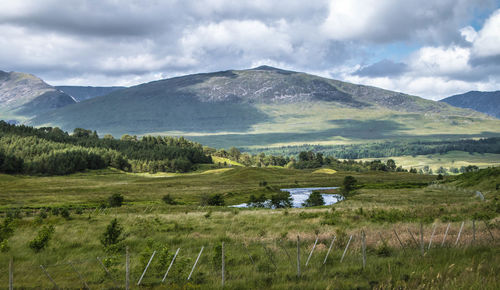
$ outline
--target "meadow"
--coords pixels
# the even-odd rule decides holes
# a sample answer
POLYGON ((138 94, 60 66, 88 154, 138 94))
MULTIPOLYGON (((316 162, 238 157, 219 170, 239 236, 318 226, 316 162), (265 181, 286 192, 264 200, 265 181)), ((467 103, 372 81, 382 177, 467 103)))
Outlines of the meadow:
POLYGON ((498 219, 498 170, 465 178, 449 177, 443 181, 436 181, 436 176, 405 173, 371 172, 360 173, 270 168, 232 168, 205 169, 185 174, 134 174, 108 169, 56 177, 0 175, 2 193, 0 203, 3 214, 16 216, 14 235, 7 241, 8 249, 0 252, 0 284, 6 288, 8 279, 7 267, 9 259, 14 257, 14 287, 37 288, 52 288, 53 284, 40 268, 41 264, 60 288, 71 289, 89 288, 106 289, 123 289, 125 281, 125 247, 129 247, 132 288, 177 289, 221 289, 222 241, 225 246, 225 289, 258 289, 397 288, 498 289, 500 223, 498 219), (251 194, 271 194, 282 187, 339 186, 346 175, 355 176, 359 185, 354 195, 332 206, 285 209, 242 209, 225 206, 200 206, 200 200, 207 194, 221 193, 227 205, 246 202, 251 194), (99 239, 114 218, 124 227, 122 248, 111 252, 103 247, 99 239), (28 246, 41 226, 54 225, 55 232, 46 249, 34 253, 28 246), (121 193, 125 198, 122 207, 107 207, 106 201, 112 193, 121 193), (366 267, 362 265, 361 231, 366 234, 366 267), (160 283, 178 247, 179 253, 165 282, 160 283), (300 255, 301 275, 297 276, 297 236, 300 237, 300 255), (139 287, 137 283, 154 250, 155 255, 139 287), (178 205, 167 205, 161 198, 169 193, 178 205), (56 213, 52 208, 69 208, 69 218, 56 213), (204 249, 190 279, 186 281, 202 246, 204 249), (421 255, 420 230, 422 223, 425 254, 421 255), (336 240, 325 264, 324 259, 334 235, 336 240), (351 234, 353 238, 342 262, 340 261, 351 234), (484 201, 475 196, 475 190, 481 190, 485 197, 484 201), (40 218, 40 212, 49 207, 46 218, 40 218), (317 244, 309 262, 305 265, 317 238, 317 244), (450 227, 442 247, 445 230, 449 223, 450 227), (428 247, 434 227, 433 244, 428 247), (110 273, 105 272, 97 257, 110 273), (465 225, 458 238, 461 223, 465 225))

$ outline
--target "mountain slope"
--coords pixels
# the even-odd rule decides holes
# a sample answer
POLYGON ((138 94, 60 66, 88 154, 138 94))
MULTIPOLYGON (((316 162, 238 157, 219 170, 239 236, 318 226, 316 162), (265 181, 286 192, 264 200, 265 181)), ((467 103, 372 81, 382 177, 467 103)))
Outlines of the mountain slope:
POLYGON ((441 100, 441 101, 457 107, 463 108, 467 108, 475 110, 495 117, 500 119, 500 91, 486 92, 475 91, 471 91, 466 93, 452 96, 446 98, 441 100))
POLYGON ((30 121, 30 125, 57 125, 68 131, 78 127, 97 129, 100 133, 111 133, 115 135, 157 133, 175 135, 184 135, 212 146, 262 146, 309 143, 331 143, 376 140, 405 137, 442 135, 456 137, 499 133, 499 122, 478 112, 458 108, 445 104, 378 88, 347 83, 298 72, 287 71, 265 66, 247 70, 237 70, 191 75, 156 81, 112 92, 108 95, 94 98, 41 115, 30 121))
POLYGON ((51 110, 63 107, 77 102, 72 97, 47 84, 42 80, 34 75, 16 72, 6 72, 0 71, 0 118, 11 118, 23 120, 51 110))
POLYGON ((117 90, 124 89, 125 87, 114 86, 112 87, 103 87, 81 86, 55 86, 55 88, 71 96, 78 102, 100 96, 102 96, 117 90))

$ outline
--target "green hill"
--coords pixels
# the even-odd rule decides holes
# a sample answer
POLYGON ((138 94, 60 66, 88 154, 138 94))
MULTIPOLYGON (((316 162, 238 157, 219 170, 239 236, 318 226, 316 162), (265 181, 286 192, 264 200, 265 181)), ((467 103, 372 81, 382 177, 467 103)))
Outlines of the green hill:
POLYGON ((154 134, 183 135, 206 145, 218 147, 242 146, 277 146, 309 143, 314 144, 340 144, 348 142, 369 142, 376 140, 429 137, 434 138, 456 138, 486 136, 500 136, 500 122, 486 115, 470 110, 457 108, 447 104, 378 88, 348 83, 324 78, 304 73, 289 71, 265 66, 247 70, 236 70, 184 76, 147 83, 117 91, 40 115, 29 121, 29 125, 40 125, 61 126, 65 131, 78 127, 95 129, 100 133, 110 133, 116 136, 124 134, 154 134))
POLYGON ((71 96, 78 102, 96 97, 105 95, 114 91, 119 90, 126 87, 112 86, 114 87, 104 87, 82 86, 56 86, 57 89, 71 96))
POLYGON ((471 91, 466 93, 452 96, 446 98, 440 101, 458 107, 463 108, 467 108, 475 110, 495 117, 500 119, 500 91, 486 92, 475 91, 471 91))
POLYGON ((76 103, 75 99, 63 92, 49 85, 39 78, 30 74, 15 72, 8 72, 0 71, 0 119, 11 119, 18 122, 28 119, 42 113, 66 106, 70 104, 76 103))

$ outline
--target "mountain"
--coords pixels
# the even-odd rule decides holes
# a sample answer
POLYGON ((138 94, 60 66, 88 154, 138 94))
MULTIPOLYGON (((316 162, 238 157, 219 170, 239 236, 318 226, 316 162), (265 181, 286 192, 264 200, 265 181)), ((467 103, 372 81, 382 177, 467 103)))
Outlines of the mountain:
POLYGON ((59 126, 66 130, 79 127, 97 130, 100 134, 110 133, 118 137, 123 134, 156 134, 183 135, 207 145, 219 147, 240 146, 275 146, 305 144, 342 144, 354 142, 371 142, 380 140, 408 138, 456 138, 500 135, 500 121, 475 111, 453 107, 445 103, 432 101, 409 95, 373 87, 353 84, 302 73, 264 66, 252 69, 227 71, 189 75, 156 81, 116 91, 42 114, 30 120, 27 124, 39 126, 59 126))
POLYGON ((471 91, 463 94, 454 95, 441 100, 441 102, 447 103, 456 107, 472 109, 495 117, 500 119, 500 91, 487 92, 475 91, 471 91))
POLYGON ((19 72, 8 72, 0 71, 0 119, 12 119, 11 121, 25 120, 42 113, 46 112, 72 104, 77 103, 71 96, 49 85, 39 78, 33 75, 19 72))
POLYGON ((100 96, 102 96, 117 90, 124 89, 125 87, 116 86, 110 87, 103 87, 81 86, 55 86, 55 88, 71 96, 78 102, 100 96))

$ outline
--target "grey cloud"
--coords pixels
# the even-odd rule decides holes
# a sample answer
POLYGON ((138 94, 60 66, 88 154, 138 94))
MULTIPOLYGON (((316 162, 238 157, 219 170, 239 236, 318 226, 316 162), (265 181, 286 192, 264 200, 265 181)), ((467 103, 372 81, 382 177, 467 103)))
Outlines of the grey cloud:
POLYGON ((408 66, 404 63, 397 63, 390 60, 385 59, 380 61, 364 67, 356 71, 354 74, 365 77, 379 77, 394 76, 398 76, 408 71, 408 66))

